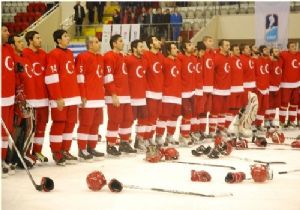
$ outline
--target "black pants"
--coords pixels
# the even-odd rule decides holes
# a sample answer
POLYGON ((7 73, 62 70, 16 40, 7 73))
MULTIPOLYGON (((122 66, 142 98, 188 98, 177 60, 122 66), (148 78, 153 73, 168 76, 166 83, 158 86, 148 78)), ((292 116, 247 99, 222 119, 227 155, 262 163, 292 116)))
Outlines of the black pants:
POLYGON ((82 27, 83 19, 77 19, 75 22, 76 26, 75 31, 76 36, 81 36, 82 34, 82 27))

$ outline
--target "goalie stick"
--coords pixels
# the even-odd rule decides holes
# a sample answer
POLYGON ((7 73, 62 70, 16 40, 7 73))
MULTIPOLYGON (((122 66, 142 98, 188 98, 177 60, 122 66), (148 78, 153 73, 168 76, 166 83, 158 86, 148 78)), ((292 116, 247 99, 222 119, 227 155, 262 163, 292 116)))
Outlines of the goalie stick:
POLYGON ((286 164, 286 162, 280 161, 267 161, 255 160, 247 158, 240 157, 234 156, 229 156, 236 159, 247 161, 250 162, 252 162, 266 164, 286 164))
POLYGON ((300 169, 293 169, 295 170, 283 171, 278 172, 278 174, 286 174, 296 172, 300 172, 300 169))
POLYGON ((36 184, 36 183, 33 178, 27 167, 26 163, 24 162, 23 158, 20 153, 14 142, 14 141, 11 136, 2 118, 1 119, 1 123, 5 131, 8 136, 8 140, 9 142, 15 150, 26 172, 30 179, 36 190, 41 191, 47 192, 51 191, 54 187, 54 183, 53 180, 47 177, 42 177, 41 183, 40 185, 36 184))
POLYGON ((231 193, 227 193, 211 194, 207 194, 192 192, 182 191, 166 189, 158 188, 149 188, 143 187, 132 185, 124 185, 125 188, 136 189, 141 190, 145 190, 161 192, 171 193, 178 194, 191 195, 205 197, 222 197, 233 196, 233 194, 231 193))

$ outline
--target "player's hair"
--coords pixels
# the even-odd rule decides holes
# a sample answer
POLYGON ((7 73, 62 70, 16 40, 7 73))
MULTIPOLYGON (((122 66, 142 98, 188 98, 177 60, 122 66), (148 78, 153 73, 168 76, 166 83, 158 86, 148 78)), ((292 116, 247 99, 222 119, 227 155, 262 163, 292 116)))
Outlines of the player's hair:
POLYGON ((149 49, 151 49, 151 46, 149 45, 153 44, 153 38, 157 37, 155 36, 151 36, 153 35, 149 36, 146 40, 146 44, 149 49))
POLYGON ((241 54, 242 53, 246 47, 247 46, 251 47, 249 45, 249 44, 242 43, 242 45, 241 43, 239 47, 240 49, 241 54))
POLYGON ((204 42, 205 42, 209 39, 212 39, 212 37, 207 35, 203 37, 202 40, 204 42))
POLYGON ((166 48, 166 55, 165 56, 169 55, 171 51, 172 44, 176 46, 176 43, 174 42, 168 42, 165 44, 166 48))
POLYGON ((133 48, 137 48, 138 44, 138 43, 142 43, 142 40, 138 39, 137 39, 131 42, 131 49, 133 53, 133 48))
POLYGON ((234 44, 232 45, 231 45, 230 49, 232 52, 235 47, 239 47, 238 44, 234 44))
POLYGON ((9 36, 8 40, 8 44, 12 44, 15 45, 15 42, 14 37, 21 37, 19 35, 13 34, 9 36))
POLYGON ((192 43, 191 42, 191 41, 186 39, 184 41, 183 39, 181 46, 182 46, 182 50, 181 48, 182 52, 184 52, 185 49, 186 51, 186 44, 192 43))
POLYGON ((262 45, 260 46, 259 47, 259 51, 262 55, 263 54, 263 50, 268 47, 266 45, 262 45))
POLYGON ((96 36, 87 36, 85 39, 86 48, 89 49, 89 43, 92 42, 93 39, 96 38, 99 40, 100 39, 96 36))
POLYGON ((109 43, 110 43, 110 46, 112 50, 113 48, 113 43, 117 42, 118 39, 122 37, 120 34, 116 34, 112 36, 109 43))
POLYGON ((291 44, 296 44, 296 42, 291 41, 287 43, 287 48, 289 49, 291 44))
POLYGON ((199 41, 201 42, 197 42, 197 49, 198 51, 202 50, 205 51, 206 49, 206 47, 203 41, 199 41))
POLYGON ((53 38, 57 45, 58 43, 59 45, 58 40, 58 39, 62 39, 63 34, 66 33, 67 33, 67 31, 62 29, 59 29, 53 32, 53 38))
POLYGON ((221 39, 218 44, 219 47, 222 47, 223 46, 225 41, 229 41, 225 39, 221 39))
POLYGON ((271 48, 270 51, 270 55, 272 56, 274 52, 274 48, 271 48))
POLYGON ((30 43, 30 39, 32 41, 34 37, 34 35, 39 34, 37 31, 28 31, 25 36, 25 39, 26 41, 28 47, 30 43))

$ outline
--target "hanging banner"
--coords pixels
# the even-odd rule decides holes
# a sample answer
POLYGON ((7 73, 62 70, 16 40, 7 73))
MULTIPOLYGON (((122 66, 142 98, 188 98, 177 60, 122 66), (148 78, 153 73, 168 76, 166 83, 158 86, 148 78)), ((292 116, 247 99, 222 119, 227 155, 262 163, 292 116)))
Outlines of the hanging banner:
POLYGON ((137 39, 140 39, 140 24, 131 24, 131 33, 130 40, 131 42, 137 39))
POLYGON ((127 53, 130 47, 129 48, 130 44, 130 24, 122 24, 121 31, 121 35, 124 41, 124 50, 122 50, 126 53, 127 53))
POLYGON ((256 46, 265 45, 272 47, 277 47, 281 49, 286 49, 288 41, 288 18, 290 11, 290 1, 282 2, 267 2, 255 1, 255 17, 256 39, 256 46))
POLYGON ((121 25, 119 24, 113 24, 112 27, 112 34, 110 35, 121 34, 121 25))
POLYGON ((111 30, 111 26, 113 25, 109 25, 105 24, 103 25, 102 34, 102 38, 101 53, 103 54, 108 51, 111 50, 109 42, 110 41, 111 33, 112 33, 111 30))

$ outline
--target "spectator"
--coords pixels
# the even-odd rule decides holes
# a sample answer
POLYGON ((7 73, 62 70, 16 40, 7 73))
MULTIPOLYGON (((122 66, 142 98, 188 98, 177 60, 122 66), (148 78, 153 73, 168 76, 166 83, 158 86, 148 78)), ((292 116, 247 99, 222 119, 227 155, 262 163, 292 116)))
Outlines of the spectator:
POLYGON ((113 17, 113 24, 120 24, 120 14, 118 10, 116 9, 115 9, 113 17))
POLYGON ((75 28, 75 32, 76 36, 81 36, 82 34, 82 26, 83 20, 85 16, 85 12, 83 7, 80 5, 80 1, 78 1, 74 7, 75 13, 74 19, 75 21, 76 26, 75 28))
POLYGON ((104 9, 106 3, 104 2, 99 1, 99 2, 96 3, 97 11, 98 23, 101 24, 102 24, 102 21, 104 9))
POLYGON ((147 32, 149 25, 145 25, 148 24, 149 24, 149 14, 147 12, 145 7, 142 7, 142 12, 139 17, 138 19, 138 23, 141 24, 141 39, 144 40, 148 37, 148 33, 147 32))
POLYGON ((180 34, 180 30, 182 23, 182 17, 180 13, 178 12, 178 8, 176 7, 174 8, 174 12, 175 13, 171 14, 170 18, 170 22, 172 27, 173 37, 173 39, 175 42, 180 34))
POLYGON ((152 8, 150 8, 148 9, 149 19, 149 25, 150 23, 149 31, 148 35, 154 35, 154 30, 152 26, 153 22, 154 24, 153 20, 154 16, 152 8))
POLYGON ((122 24, 128 24, 130 21, 131 14, 128 8, 127 7, 124 11, 124 12, 121 19, 122 24))
POLYGON ((156 14, 154 14, 153 21, 153 22, 157 24, 155 28, 159 38, 161 38, 164 34, 163 35, 164 31, 163 27, 165 27, 161 24, 163 24, 163 17, 162 10, 163 9, 159 8, 156 10, 156 14))
POLYGON ((168 9, 166 9, 163 14, 163 24, 164 22, 163 29, 163 33, 166 38, 167 36, 168 41, 169 39, 171 30, 170 23, 170 10, 168 9))
POLYGON ((87 1, 86 3, 86 7, 88 10, 89 16, 88 14, 89 24, 94 24, 94 12, 95 2, 91 2, 87 1))
POLYGON ((130 22, 128 23, 132 24, 136 24, 137 23, 137 19, 134 12, 131 13, 130 22))

